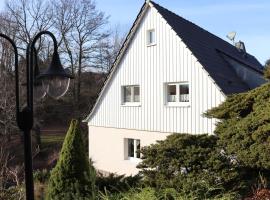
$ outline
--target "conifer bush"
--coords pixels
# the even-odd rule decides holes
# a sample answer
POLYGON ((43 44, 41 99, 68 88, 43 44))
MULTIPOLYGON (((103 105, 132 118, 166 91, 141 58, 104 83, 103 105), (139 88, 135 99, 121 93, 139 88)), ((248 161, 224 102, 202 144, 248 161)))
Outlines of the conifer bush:
POLYGON ((141 152, 143 156, 142 161, 138 166, 144 176, 144 180, 145 184, 155 188, 173 188, 184 195, 208 198, 214 195, 227 191, 240 189, 242 185, 240 182, 241 173, 231 164, 230 158, 223 154, 221 150, 217 146, 217 142, 218 138, 216 136, 202 135, 178 134, 173 134, 168 136, 166 140, 160 141, 147 147, 142 148, 141 152), (237 181, 237 185, 233 184, 237 181))
POLYGON ((268 59, 265 64, 264 73, 264 77, 269 80, 270 80, 270 59, 268 59))
POLYGON ((72 120, 68 131, 63 144, 60 155, 59 159, 54 169, 52 170, 48 185, 48 189, 46 199, 49 200, 70 200, 77 199, 81 200, 86 199, 95 199, 95 171, 89 160, 87 156, 85 147, 79 127, 79 124, 77 120, 72 120))
POLYGON ((225 150, 227 154, 233 157, 240 167, 248 168, 250 169, 268 173, 270 169, 270 96, 270 84, 268 83, 248 92, 231 96, 223 103, 218 107, 211 110, 206 113, 206 116, 221 119, 217 125, 215 132, 219 139, 218 144, 225 150))

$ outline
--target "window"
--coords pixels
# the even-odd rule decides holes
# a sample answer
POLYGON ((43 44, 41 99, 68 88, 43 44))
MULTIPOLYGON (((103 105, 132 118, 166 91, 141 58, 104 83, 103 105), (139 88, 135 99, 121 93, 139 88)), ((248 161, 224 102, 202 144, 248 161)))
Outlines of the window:
POLYGON ((180 84, 179 87, 179 101, 182 102, 189 102, 189 85, 187 84, 180 84))
POLYGON ((122 102, 123 104, 136 103, 140 102, 140 86, 136 85, 132 86, 123 86, 122 89, 123 94, 123 98, 122 102))
POLYGON ((139 149, 140 151, 140 140, 136 139, 131 139, 130 138, 126 139, 126 143, 125 141, 127 147, 125 149, 127 150, 127 154, 126 159, 133 160, 131 159, 138 158, 142 157, 140 155, 139 149))
POLYGON ((147 45, 151 45, 155 44, 155 38, 156 40, 155 35, 155 30, 153 29, 149 30, 147 32, 147 45))
POLYGON ((168 85, 168 102, 176 102, 176 85, 168 85))
POLYGON ((170 103, 188 102, 189 102, 189 84, 187 83, 168 83, 166 87, 167 89, 166 93, 167 97, 167 102, 170 103))
POLYGON ((134 140, 132 139, 128 139, 128 157, 135 157, 134 150, 134 140))
POLYGON ((132 88, 127 86, 125 87, 124 88, 124 102, 131 102, 132 98, 131 100, 132 97, 131 94, 132 96, 132 88))
POLYGON ((133 87, 133 91, 134 97, 133 98, 134 102, 140 102, 140 87, 139 86, 135 86, 133 87))

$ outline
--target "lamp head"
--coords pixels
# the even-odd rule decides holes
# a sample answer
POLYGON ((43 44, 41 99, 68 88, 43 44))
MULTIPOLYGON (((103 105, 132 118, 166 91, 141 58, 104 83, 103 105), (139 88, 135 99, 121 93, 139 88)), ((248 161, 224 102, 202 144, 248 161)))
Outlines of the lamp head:
POLYGON ((67 91, 69 86, 70 81, 73 77, 71 74, 67 73, 67 72, 63 67, 60 60, 57 50, 55 50, 53 54, 52 61, 49 67, 45 72, 40 74, 38 77, 42 82, 42 84, 47 94, 53 98, 58 99, 64 95, 67 91))
POLYGON ((40 100, 46 96, 46 92, 47 90, 43 87, 42 82, 42 80, 38 79, 38 78, 40 74, 40 72, 38 64, 36 49, 35 52, 35 63, 34 72, 33 87, 34 91, 33 89, 34 100, 38 101, 39 100, 40 100))

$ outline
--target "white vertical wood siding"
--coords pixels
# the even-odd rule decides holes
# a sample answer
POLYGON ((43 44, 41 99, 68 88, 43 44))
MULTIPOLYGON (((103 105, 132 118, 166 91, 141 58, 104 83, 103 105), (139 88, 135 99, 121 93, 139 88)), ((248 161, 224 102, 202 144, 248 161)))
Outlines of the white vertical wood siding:
POLYGON ((225 97, 190 51, 162 17, 154 7, 148 9, 130 45, 118 66, 103 96, 100 100, 95 111, 89 121, 89 126, 98 126, 119 128, 143 130, 150 131, 184 133, 213 133, 216 120, 204 118, 202 115, 208 109, 216 106, 222 102, 225 97), (164 84, 168 82, 181 82, 188 81, 190 85, 190 107, 169 107, 165 105, 164 90, 164 84), (141 106, 137 107, 129 107, 121 105, 121 85, 140 85, 141 99, 141 106), (148 29, 155 29, 156 39, 156 46, 147 47, 147 38, 146 34, 148 29))

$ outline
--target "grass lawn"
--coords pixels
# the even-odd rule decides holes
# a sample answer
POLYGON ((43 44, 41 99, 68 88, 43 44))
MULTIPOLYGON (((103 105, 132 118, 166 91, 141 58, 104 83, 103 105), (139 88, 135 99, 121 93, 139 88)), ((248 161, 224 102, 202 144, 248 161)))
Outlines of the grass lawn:
POLYGON ((53 147, 55 145, 59 145, 61 146, 64 140, 65 136, 63 133, 56 133, 58 134, 53 134, 41 135, 42 148, 51 147, 53 147))

